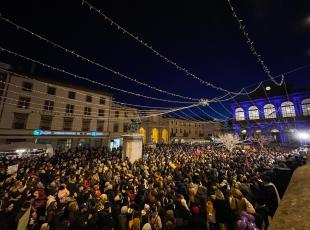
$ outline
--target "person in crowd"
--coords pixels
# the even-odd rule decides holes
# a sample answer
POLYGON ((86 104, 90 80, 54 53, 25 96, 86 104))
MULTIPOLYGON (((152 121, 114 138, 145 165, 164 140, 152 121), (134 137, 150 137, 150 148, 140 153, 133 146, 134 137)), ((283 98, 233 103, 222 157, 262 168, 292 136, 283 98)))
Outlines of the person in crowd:
POLYGON ((230 152, 222 147, 217 147, 210 144, 171 144, 169 145, 157 145, 156 148, 144 147, 143 154, 148 156, 132 163, 127 159, 121 161, 121 151, 117 150, 109 151, 103 148, 77 148, 59 151, 51 158, 43 157, 33 157, 26 159, 3 160, 0 165, 0 230, 16 229, 19 224, 23 224, 29 229, 71 230, 80 229, 109 230, 162 230, 207 229, 234 230, 234 224, 239 218, 242 211, 254 215, 256 224, 261 228, 267 227, 270 219, 278 206, 280 198, 276 186, 272 183, 275 169, 288 160, 293 161, 288 152, 266 148, 262 150, 253 147, 246 149, 239 147, 230 152), (12 175, 7 174, 6 168, 13 164, 18 164, 18 171, 12 175))

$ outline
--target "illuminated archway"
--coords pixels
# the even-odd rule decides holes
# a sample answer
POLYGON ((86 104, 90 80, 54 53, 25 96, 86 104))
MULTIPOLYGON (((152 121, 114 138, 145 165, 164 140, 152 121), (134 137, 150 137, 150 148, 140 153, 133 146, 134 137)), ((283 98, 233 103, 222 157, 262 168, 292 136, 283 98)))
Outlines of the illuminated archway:
POLYGON ((162 132, 162 139, 164 144, 168 144, 168 133, 167 129, 163 129, 162 132))
POLYGON ((153 144, 154 143, 158 143, 158 129, 157 128, 153 128, 152 131, 152 137, 151 135, 152 139, 153 144))
POLYGON ((144 128, 142 126, 139 131, 139 132, 142 136, 143 140, 143 144, 147 143, 146 142, 146 132, 144 128))

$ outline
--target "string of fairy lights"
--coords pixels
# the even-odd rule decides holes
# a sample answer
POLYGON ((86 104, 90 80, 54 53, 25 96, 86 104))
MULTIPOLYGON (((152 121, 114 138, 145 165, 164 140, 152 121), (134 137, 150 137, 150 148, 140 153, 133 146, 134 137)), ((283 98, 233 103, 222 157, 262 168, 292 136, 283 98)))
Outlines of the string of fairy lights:
MULTIPOLYGON (((76 57, 98 66, 102 68, 105 68, 110 71, 116 74, 121 76, 122 74, 116 71, 110 69, 104 66, 103 65, 91 60, 84 57, 74 51, 67 49, 56 43, 49 40, 42 36, 35 33, 24 27, 19 25, 12 21, 0 15, 0 19, 16 27, 16 29, 20 29, 46 42, 54 47, 58 47, 59 48, 67 53, 70 53, 76 57)), ((166 93, 166 94, 175 96, 188 99, 191 100, 196 100, 198 99, 187 97, 186 97, 176 94, 171 93, 167 91, 162 90, 155 87, 154 89, 160 92, 166 93)), ((128 77, 124 75, 123 77, 136 82, 136 83, 144 85, 150 88, 152 88, 153 87, 145 83, 140 82, 135 79, 128 77)), ((246 94, 242 93, 243 89, 241 89, 239 94, 235 94, 234 96, 236 96, 246 94)), ((259 84, 255 89, 248 93, 250 93, 256 91, 260 86, 259 84)), ((224 101, 228 101, 232 98, 228 98, 224 101)), ((227 94, 222 97, 224 97, 231 94, 227 93, 227 94)))
MULTIPOLYGON (((83 101, 75 99, 70 99, 62 96, 56 95, 53 96, 59 98, 57 101, 59 103, 66 104, 69 102, 74 102, 74 105, 80 107, 85 107, 85 101, 83 101)), ((172 108, 160 107, 161 110, 150 109, 144 110, 138 110, 140 114, 141 113, 150 115, 151 114, 156 114, 160 112, 165 111, 170 112, 172 108)), ((127 109, 123 107, 116 107, 114 110, 112 105, 111 109, 110 106, 106 105, 92 105, 92 108, 99 108, 97 109, 105 108, 109 108, 111 112, 116 111, 128 111, 132 112, 132 109, 127 109)), ((28 77, 25 75, 21 75, 13 71, 11 71, 0 68, 1 69, 17 76, 24 77, 22 78, 30 79, 34 80, 39 83, 46 86, 50 86, 50 84, 45 82, 39 81, 39 80, 28 77)), ((29 93, 24 92, 20 92, 11 90, 7 90, 7 92, 12 93, 18 95, 29 96, 29 93)), ((8 83, 6 82, 0 81, 0 83, 5 83, 18 89, 22 89, 23 87, 12 83, 8 83)), ((42 95, 46 96, 46 92, 34 89, 31 90, 42 95)), ((187 114, 186 116, 191 120, 200 121, 200 120, 195 119, 187 114)), ((38 99, 42 99, 42 97, 31 95, 31 97, 38 99)), ((88 95, 87 94, 79 92, 75 92, 84 96, 88 95)), ((121 119, 128 119, 131 117, 118 117, 121 119)), ((66 88, 64 87, 58 86, 58 88, 66 90, 66 88)), ((79 112, 79 111, 83 112, 85 110, 79 110, 75 109, 75 112, 79 112)), ((101 98, 94 95, 92 96, 95 98, 99 98, 97 99, 101 98)), ((116 103, 125 104, 119 102, 114 101, 112 102, 116 103)), ((209 116, 216 120, 216 118, 210 115, 209 116)), ((208 105, 208 102, 206 100, 205 105, 208 105)), ((136 106, 138 105, 133 104, 129 104, 132 105, 136 106)), ((53 107, 55 108, 59 108, 58 107, 54 106, 53 107)), ((63 109, 63 107, 59 107, 61 109, 63 109)), ((100 115, 99 118, 103 118, 100 115)), ((110 118, 115 118, 111 116, 110 118)), ((43 106, 41 105, 43 104, 38 104, 39 105, 43 106)), ((108 118, 105 119, 109 119, 109 116, 108 118)))
MULTIPOLYGON (((88 79, 89 78, 78 76, 80 75, 73 74, 67 71, 60 69, 56 67, 51 66, 42 62, 29 58, 19 54, 6 49, 2 47, 0 47, 1 52, 2 51, 5 51, 9 53, 27 60, 28 62, 29 60, 31 61, 39 64, 45 67, 51 68, 54 70, 55 70, 68 74, 72 76, 72 75, 79 78, 84 80, 86 79, 91 82, 93 83, 97 83, 101 85, 105 85, 107 84, 99 83, 98 82, 88 79)), ((199 102, 201 106, 202 105, 207 105, 209 104, 208 100, 204 99, 199 102)), ((177 101, 173 101, 161 99, 155 98, 155 99, 159 100, 163 100, 167 102, 175 102, 177 101)), ((168 113, 166 112, 162 113, 157 114, 159 115, 168 113)), ((144 96, 144 95, 142 96, 147 97, 149 96, 144 96)), ((182 102, 185 103, 189 103, 187 102, 182 102)), ((153 97, 150 98, 154 99, 153 97)), ((113 86, 112 88, 114 88, 113 86)), ((123 89, 122 91, 124 91, 123 89)))
MULTIPOLYGON (((20 29, 37 38, 47 43, 55 48, 58 48, 66 53, 70 54, 81 60, 94 65, 111 72, 115 75, 126 79, 159 92, 167 95, 181 98, 187 100, 191 100, 191 102, 187 101, 179 101, 153 97, 115 87, 101 82, 95 81, 84 76, 72 73, 63 69, 56 67, 50 65, 23 55, 2 47, 0 47, 0 51, 7 53, 42 66, 65 74, 76 78, 90 82, 94 84, 124 93, 152 100, 161 101, 167 103, 190 104, 189 106, 175 108, 167 107, 155 107, 144 105, 138 105, 122 102, 113 102, 117 105, 124 106, 124 105, 133 106, 141 108, 148 108, 145 110, 138 110, 144 113, 154 113, 147 116, 157 116, 178 111, 183 113, 186 110, 194 114, 190 108, 196 108, 202 111, 205 111, 198 107, 203 106, 212 110, 217 114, 223 117, 229 118, 211 107, 209 103, 219 103, 227 110, 225 106, 221 103, 233 100, 238 96, 243 95, 248 96, 260 88, 264 81, 259 82, 257 86, 255 83, 255 88, 249 92, 244 89, 248 87, 242 88, 239 92, 235 92, 216 86, 209 82, 203 80, 185 68, 179 65, 156 50, 152 48, 152 46, 146 43, 141 39, 130 32, 115 22, 105 14, 85 0, 82 0, 82 4, 89 6, 89 10, 94 10, 112 25, 125 34, 131 37, 150 50, 155 54, 168 63, 173 65, 180 71, 185 72, 187 76, 189 76, 203 84, 219 91, 225 92, 224 95, 210 99, 201 99, 189 97, 173 93, 156 87, 144 82, 142 82, 110 68, 91 59, 85 57, 72 50, 66 48, 40 35, 35 33, 28 29, 19 25, 0 14, 0 19, 16 27, 16 29, 20 29)), ((278 86, 285 84, 285 75, 310 66, 309 64, 299 67, 275 77, 272 76, 270 71, 264 62, 261 56, 255 49, 253 40, 249 36, 241 19, 240 19, 231 3, 231 0, 227 0, 234 16, 238 22, 241 30, 251 51, 256 58, 271 81, 278 86), (279 83, 274 79, 281 78, 279 83)), ((287 95, 286 84, 285 86, 286 93, 287 95)), ((145 115, 143 118, 148 118, 145 115)))
MULTIPOLYGON (((74 99, 72 99, 65 97, 57 95, 53 95, 53 97, 58 98, 57 102, 64 104, 66 104, 74 102, 74 104, 78 106, 83 107, 87 104, 85 101, 74 99)), ((123 106, 116 106, 112 104, 112 108, 110 105, 104 105, 100 104, 96 105, 97 104, 92 104, 92 107, 98 109, 109 109, 112 111, 120 111, 118 110, 126 111, 132 111, 133 109, 131 108, 127 108, 123 106)), ((173 109, 172 107, 168 108, 161 107, 163 108, 159 109, 144 109, 146 110, 139 109, 140 112, 149 112, 166 110, 173 109)), ((6 84, 18 89, 23 89, 23 87, 9 82, 7 82, 0 80, 0 83, 6 84)), ((29 96, 29 93, 23 92, 19 92, 11 90, 7 91, 10 92, 21 95, 25 96, 29 96)), ((40 94, 45 97, 46 97, 46 92, 34 89, 31 90, 34 92, 40 94)), ((32 95, 32 97, 40 99, 42 99, 42 97, 32 95)), ((94 95, 92 97, 96 98, 100 98, 94 95)), ((43 83, 45 82, 38 81, 37 79, 37 82, 43 83)), ((59 88, 65 89, 66 88, 58 86, 60 87, 59 88)), ((82 95, 86 95, 88 94, 84 94, 82 95)), ((112 102, 115 103, 115 101, 112 102)), ((78 93, 80 92, 75 92, 78 93)))
MULTIPOLYGON (((118 109, 127 110, 124 107, 125 106, 129 106, 148 109, 147 111, 150 109, 172 109, 172 107, 167 107, 151 106, 135 104, 122 102, 113 100, 113 102, 115 105, 115 107, 119 107, 118 109)), ((4 71, 9 73, 23 78, 30 79, 39 83, 47 87, 49 86, 53 86, 51 84, 34 78, 29 77, 26 75, 22 75, 14 71, 10 70, 4 69, 0 67, 0 70, 4 71)), ((84 101, 82 101, 74 99, 68 99, 68 98, 57 95, 54 95, 55 97, 67 100, 84 103, 84 101)), ((85 97, 86 96, 89 94, 77 91, 76 93, 81 95, 85 97)), ((7 83, 6 81, 6 84, 12 85, 18 88, 21 88, 21 86, 16 85, 12 83, 7 83)), ((46 95, 46 92, 41 91, 37 90, 32 90, 37 92, 39 92, 38 93, 46 95)), ((92 97, 100 100, 101 97, 94 95, 92 97)), ((66 90, 66 88, 61 86, 56 86, 60 89, 62 89, 66 90)), ((110 106, 103 105, 99 105, 104 107, 108 107, 110 106)), ((128 110, 132 110, 131 108, 129 109, 127 109, 128 110)))
POLYGON ((52 70, 60 72, 78 79, 84 80, 96 85, 118 91, 127 94, 133 95, 138 97, 142 97, 148 99, 165 102, 170 103, 189 104, 193 104, 193 102, 180 101, 172 100, 165 99, 148 96, 130 91, 119 88, 112 86, 111 85, 96 81, 80 75, 72 73, 61 68, 56 67, 31 58, 10 50, 0 46, 0 51, 3 52, 10 54, 25 60, 28 61, 38 64, 46 68, 52 69, 52 70))
MULTIPOLYGON (((170 113, 173 111, 177 111, 188 108, 196 107, 196 105, 191 105, 193 106, 183 107, 171 108, 167 108, 160 110, 138 110, 139 113, 143 113, 145 115, 141 116, 119 116, 116 119, 114 115, 109 117, 105 116, 104 117, 100 116, 92 116, 88 115, 87 118, 97 118, 101 120, 116 120, 120 119, 123 120, 127 120, 131 118, 139 118, 143 119, 148 118, 154 116, 162 115, 170 113)), ((85 109, 85 101, 78 100, 74 99, 69 99, 61 96, 55 95, 54 96, 62 99, 56 101, 59 103, 67 104, 69 100, 75 102, 74 105, 80 107, 84 107, 85 109), (79 104, 75 103, 78 102, 79 104)), ((120 107, 116 107, 115 109, 111 108, 107 105, 95 106, 92 105, 92 108, 96 107, 97 108, 104 108, 108 107, 111 111, 120 111, 120 110, 133 112, 133 110, 131 109, 126 110, 126 108, 120 107)), ((29 93, 24 93, 16 91, 11 90, 7 90, 7 92, 17 95, 29 96, 29 93)), ((58 111, 54 110, 53 112, 64 114, 68 114, 61 111, 65 108, 63 107, 58 107, 54 105, 53 108, 58 108, 62 110, 58 111)), ((73 116, 79 116, 79 115, 83 116, 83 112, 85 112, 86 111, 82 110, 74 109, 75 113, 78 112, 82 112, 81 114, 76 114, 73 116)), ((33 92, 39 93, 46 96, 46 92, 38 90, 32 89, 33 92)), ((20 89, 24 87, 11 83, 7 83, 7 84, 20 89)), ((43 105, 39 103, 35 103, 31 102, 31 104, 38 105, 41 109, 43 105)), ((32 95, 31 96, 32 98, 41 99, 41 101, 43 97, 39 97, 32 95)), ((46 83, 38 80, 35 80, 39 83, 50 85, 46 83)), ((11 100, 18 101, 17 99, 11 98, 11 100)), ((2 81, 0 81, 0 83, 5 83, 2 81)), ((8 71, 8 72, 13 73, 12 71, 8 71)), ((63 87, 59 87, 64 89, 66 89, 63 87)), ((86 94, 81 93, 85 96, 86 94)), ((36 109, 38 108, 33 108, 36 109)))
POLYGON ((128 80, 140 85, 144 86, 161 93, 180 98, 194 101, 198 101, 199 99, 186 96, 184 96, 167 91, 148 84, 144 82, 139 81, 136 79, 128 76, 122 73, 104 65, 86 57, 78 53, 77 52, 64 47, 55 42, 52 41, 36 33, 22 26, 17 24, 9 19, 4 17, 0 14, 0 19, 6 22, 11 25, 16 27, 16 29, 21 30, 45 42, 55 48, 57 48, 68 54, 70 54, 79 59, 86 62, 96 66, 113 73, 114 75, 112 76, 116 76, 121 77, 128 80))
MULTIPOLYGON (((21 30, 22 30, 35 37, 41 40, 54 47, 54 48, 58 48, 65 52, 75 56, 76 57, 82 60, 97 66, 101 68, 109 71, 113 73, 117 76, 119 76, 134 82, 141 85, 148 87, 162 93, 173 96, 185 99, 192 100, 198 100, 197 98, 193 98, 180 95, 163 90, 155 87, 143 82, 141 82, 133 78, 127 76, 104 65, 92 60, 85 57, 79 54, 75 51, 68 49, 60 45, 59 44, 49 40, 46 38, 14 22, 9 19, 4 17, 0 14, 0 19, 16 27, 16 29, 21 30)), ((235 97, 239 95, 246 95, 243 93, 241 93, 245 90, 242 88, 239 92, 232 96, 230 97, 235 97)), ((216 98, 218 102, 218 100, 227 96, 231 94, 231 93, 227 91, 227 94, 223 95, 222 97, 216 98)), ((255 92, 260 86, 260 82, 257 87, 250 92, 249 93, 255 92)), ((231 99, 232 98, 228 98, 223 101, 227 101, 231 99)))
POLYGON ((214 84, 204 80, 199 77, 198 76, 187 69, 181 66, 174 61, 168 58, 162 54, 162 53, 155 49, 150 45, 142 40, 142 39, 130 32, 122 26, 114 21, 99 9, 87 1, 86 0, 82 0, 82 5, 84 5, 88 6, 90 11, 92 11, 92 10, 105 19, 110 25, 114 27, 119 31, 135 40, 139 43, 144 47, 148 49, 154 54, 166 62, 172 65, 178 70, 183 72, 188 76, 189 76, 198 81, 202 84, 212 88, 216 90, 220 91, 234 95, 245 95, 245 94, 242 89, 238 92, 234 92, 215 85, 214 84))
POLYGON ((284 75, 281 76, 281 78, 280 82, 277 82, 271 74, 271 72, 265 63, 261 55, 262 54, 259 54, 254 45, 254 41, 250 38, 249 33, 246 31, 245 26, 243 23, 243 20, 237 15, 236 11, 231 2, 231 0, 226 0, 229 6, 233 16, 236 20, 238 23, 239 27, 242 32, 242 33, 245 38, 250 50, 252 53, 257 59, 263 70, 273 83, 277 85, 277 86, 281 86, 283 84, 284 80, 284 75))

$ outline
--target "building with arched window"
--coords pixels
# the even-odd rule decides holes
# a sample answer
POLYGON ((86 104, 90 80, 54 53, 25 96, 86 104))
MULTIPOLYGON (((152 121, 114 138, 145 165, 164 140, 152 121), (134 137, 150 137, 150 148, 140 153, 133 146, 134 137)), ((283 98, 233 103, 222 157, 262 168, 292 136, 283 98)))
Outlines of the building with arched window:
POLYGON ((281 107, 282 117, 295 117, 296 115, 294 104, 294 103, 290 101, 286 101, 282 103, 281 102, 281 107))
POLYGON ((245 116, 244 111, 242 108, 238 108, 235 110, 236 120, 241 121, 241 120, 245 120, 245 116))
POLYGON ((259 119, 259 111, 257 107, 255 106, 251 106, 251 108, 250 106, 248 110, 249 112, 249 119, 251 120, 255 120, 259 119))
POLYGON ((143 120, 141 125, 140 132, 143 136, 144 144, 167 144, 175 142, 179 143, 182 142, 198 141, 210 139, 210 137, 218 135, 222 130, 222 124, 218 121, 193 121, 187 120, 166 116, 155 116, 143 120))
POLYGON ((264 115, 265 119, 269 119, 276 118, 276 113, 275 106, 272 104, 267 104, 265 105, 264 106, 264 115))
POLYGON ((271 136, 273 140, 280 143, 291 144, 297 143, 296 132, 310 132, 310 92, 299 92, 295 93, 291 93, 279 96, 268 96, 268 97, 242 101, 232 104, 233 118, 233 126, 234 132, 245 138, 258 135, 271 136))
POLYGON ((310 116, 310 99, 304 99, 302 102, 302 111, 304 116, 310 116))

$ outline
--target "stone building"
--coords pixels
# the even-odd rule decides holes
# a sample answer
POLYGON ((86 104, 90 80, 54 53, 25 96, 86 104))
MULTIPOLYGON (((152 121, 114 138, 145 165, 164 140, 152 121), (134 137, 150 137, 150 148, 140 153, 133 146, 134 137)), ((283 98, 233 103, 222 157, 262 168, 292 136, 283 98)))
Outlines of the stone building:
POLYGON ((196 140, 205 140, 209 139, 214 136, 218 135, 222 130, 222 124, 217 121, 193 121, 164 116, 155 116, 143 120, 141 125, 140 132, 143 136, 143 142, 147 144, 158 143, 165 143, 165 144, 173 142, 184 142, 196 140))
POLYGON ((26 76, 18 74, 9 71, 1 70, 0 75, 0 143, 4 144, 18 142, 50 143, 55 147, 73 147, 79 145, 86 145, 99 146, 109 143, 109 127, 112 99, 111 94, 95 90, 80 86, 26 76))
POLYGON ((234 103, 232 106, 233 116, 233 128, 235 133, 239 134, 239 136, 247 137, 263 135, 272 137, 273 141, 285 144, 296 144, 300 142, 310 142, 310 92, 296 92, 283 95, 274 96, 254 99, 255 100, 248 100, 234 103), (300 140, 300 135, 303 135, 300 140), (308 137, 308 139, 302 137, 308 137))

